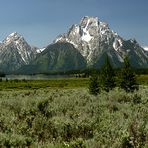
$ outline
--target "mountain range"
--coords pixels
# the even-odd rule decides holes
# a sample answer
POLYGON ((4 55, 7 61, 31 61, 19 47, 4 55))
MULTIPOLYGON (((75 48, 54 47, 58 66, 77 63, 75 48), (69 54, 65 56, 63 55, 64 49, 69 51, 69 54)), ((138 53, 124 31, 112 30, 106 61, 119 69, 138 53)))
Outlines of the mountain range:
POLYGON ((136 68, 148 68, 148 51, 144 50, 138 43, 135 39, 131 39, 127 40, 124 39, 119 35, 115 32, 111 30, 108 24, 99 20, 97 17, 92 17, 86 16, 81 19, 80 24, 75 24, 71 26, 67 32, 58 36, 57 38, 53 40, 53 43, 49 45, 44 48, 40 49, 39 48, 30 46, 21 35, 16 32, 12 33, 7 37, 0 43, 0 71, 7 73, 15 73, 13 72, 22 73, 40 73, 52 71, 64 71, 78 69, 83 69, 91 67, 99 68, 104 62, 106 56, 107 54, 111 62, 114 67, 122 67, 124 57, 127 55, 129 58, 131 65, 136 68))

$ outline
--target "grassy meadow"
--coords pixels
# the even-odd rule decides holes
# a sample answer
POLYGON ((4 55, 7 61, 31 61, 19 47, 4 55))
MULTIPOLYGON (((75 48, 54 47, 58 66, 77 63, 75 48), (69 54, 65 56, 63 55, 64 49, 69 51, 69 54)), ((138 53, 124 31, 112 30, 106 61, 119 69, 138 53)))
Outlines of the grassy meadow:
MULTIPOLYGON (((82 87, 87 88, 89 83, 89 78, 56 78, 58 79, 41 80, 16 80, 4 80, 0 82, 0 90, 13 90, 32 89, 49 88, 66 88, 78 88, 82 87)), ((137 78, 138 83, 141 85, 148 85, 148 75, 138 75, 137 78)))
POLYGON ((11 81, 4 81, 0 82, 0 147, 27 147, 72 148, 120 148, 144 148, 148 147, 148 75, 142 75, 137 77, 140 84, 140 90, 133 93, 127 93, 120 89, 116 88, 108 93, 102 92, 96 96, 90 95, 88 91, 89 78, 79 78, 59 79, 31 81, 22 80, 22 81, 15 80, 11 81))

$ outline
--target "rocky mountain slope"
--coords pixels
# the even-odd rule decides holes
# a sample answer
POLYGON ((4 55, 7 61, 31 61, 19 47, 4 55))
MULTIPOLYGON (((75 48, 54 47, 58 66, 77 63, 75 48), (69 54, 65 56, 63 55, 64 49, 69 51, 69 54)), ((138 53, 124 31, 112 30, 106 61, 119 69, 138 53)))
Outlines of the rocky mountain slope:
POLYGON ((67 33, 58 36, 54 41, 54 43, 61 42, 68 42, 74 45, 79 51, 86 60, 88 65, 96 65, 98 66, 103 62, 99 60, 105 59, 101 57, 106 54, 109 56, 114 66, 117 67, 121 65, 126 54, 127 55, 128 55, 133 66, 138 67, 148 67, 148 57, 146 53, 145 55, 144 49, 138 44, 136 40, 125 40, 121 37, 115 32, 110 29, 108 24, 99 20, 97 17, 93 17, 85 16, 80 22, 80 24, 72 25, 72 26, 68 31, 67 33))
POLYGON ((13 33, 12 33, 7 37, 4 39, 0 45, 0 71, 9 72, 7 73, 12 72, 20 68, 21 66, 29 64, 31 60, 35 57, 36 53, 36 49, 32 48, 25 40, 21 35, 16 32, 15 32, 13 33))
POLYGON ((51 71, 62 71, 76 69, 80 69, 84 68, 93 67, 99 68, 103 63, 107 54, 111 62, 114 67, 118 67, 122 66, 124 57, 127 55, 129 59, 132 66, 138 68, 148 68, 148 52, 143 49, 138 43, 135 39, 131 39, 127 40, 124 39, 115 32, 111 30, 108 24, 99 20, 97 17, 91 17, 87 16, 82 18, 79 24, 72 25, 68 31, 64 34, 60 35, 55 39, 53 43, 46 47, 39 50, 37 47, 31 47, 25 40, 22 36, 15 32, 11 34, 3 40, 0 44, 0 71, 7 73, 19 72, 30 73, 37 73, 51 71))

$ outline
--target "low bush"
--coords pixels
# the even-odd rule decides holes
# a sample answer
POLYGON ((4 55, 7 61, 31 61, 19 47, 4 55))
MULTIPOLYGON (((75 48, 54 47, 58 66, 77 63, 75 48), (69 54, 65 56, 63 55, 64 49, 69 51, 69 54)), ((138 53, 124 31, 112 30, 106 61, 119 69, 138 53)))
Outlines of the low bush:
POLYGON ((95 96, 89 94, 87 88, 64 89, 60 88, 52 89, 47 88, 35 90, 13 90, 15 91, 2 90, 0 93, 0 147, 58 147, 85 148, 93 147, 91 148, 100 147, 138 147, 146 147, 148 142, 148 129, 147 125, 148 111, 148 104, 147 97, 148 91, 147 87, 140 87, 139 92, 129 93, 119 89, 114 89, 108 92, 102 92, 95 96))

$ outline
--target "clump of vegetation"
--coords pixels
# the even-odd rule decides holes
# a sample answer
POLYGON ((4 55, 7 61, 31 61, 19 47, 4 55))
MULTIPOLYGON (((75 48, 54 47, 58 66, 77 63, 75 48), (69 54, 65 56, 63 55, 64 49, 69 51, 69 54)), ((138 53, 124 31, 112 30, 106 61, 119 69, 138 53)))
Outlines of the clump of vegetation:
POLYGON ((132 122, 130 126, 129 124, 129 128, 127 134, 123 139, 121 146, 123 148, 130 148, 128 147, 135 148, 139 148, 147 146, 145 144, 147 141, 146 135, 147 136, 145 131, 146 125, 146 123, 143 123, 143 125, 138 125, 138 123, 136 122, 132 122))
POLYGON ((89 87, 90 93, 96 95, 100 90, 99 88, 99 91, 97 91, 100 85, 101 90, 103 90, 107 92, 108 92, 114 88, 115 88, 118 83, 118 87, 126 91, 127 92, 135 92, 133 91, 138 90, 139 86, 136 79, 136 76, 133 71, 131 67, 127 56, 124 60, 124 66, 121 70, 120 74, 116 75, 116 80, 115 78, 115 74, 114 70, 111 65, 108 57, 107 57, 104 64, 101 69, 99 75, 96 74, 95 76, 90 78, 90 83, 89 87), (98 82, 98 78, 99 76, 99 80, 98 82))
POLYGON ((125 90, 127 92, 133 92, 134 90, 138 90, 138 84, 136 80, 136 77, 131 67, 127 56, 124 60, 124 66, 121 71, 120 84, 119 84, 121 88, 125 90))
POLYGON ((147 119, 148 117, 148 104, 147 97, 148 91, 147 87, 140 87, 139 92, 127 93, 125 91, 116 89, 110 90, 107 95, 103 92, 101 92, 96 96, 90 95, 86 88, 80 88, 67 88, 69 89, 55 88, 51 89, 47 88, 43 88, 35 90, 22 90, 14 89, 13 91, 5 90, 0 90, 0 147, 74 147, 78 148, 115 147, 127 146, 133 143, 135 147, 141 146, 142 147, 147 147, 148 139, 147 119), (128 98, 125 98, 126 94, 128 98))
POLYGON ((115 76, 114 71, 110 63, 108 56, 107 55, 105 62, 102 67, 100 71, 100 74, 97 74, 97 72, 93 73, 91 77, 90 76, 89 90, 90 94, 97 95, 100 91, 100 89, 105 91, 108 92, 114 88, 115 88, 116 84, 115 83, 115 76))
MULTIPOLYGON (((148 114, 148 86, 140 86, 139 91, 133 91, 138 88, 134 75, 129 65, 124 67, 122 73, 126 71, 128 73, 125 80, 121 78, 121 82, 126 84, 125 87, 118 88, 114 88, 115 86, 114 72, 110 64, 108 59, 102 68, 100 78, 98 74, 94 74, 90 79, 86 78, 55 79, 46 81, 10 80, 9 81, 3 80, 0 83, 0 147, 62 147, 66 148, 70 147, 73 148, 120 147, 133 147, 137 148, 142 147, 148 147, 148 128, 147 124, 148 114), (89 90, 92 95, 88 94, 88 83, 89 85, 89 90), (131 83, 128 82, 128 75, 130 77, 131 83), (105 92, 100 90, 100 89, 107 91, 105 92)), ((146 77, 147 76, 139 76, 139 81, 142 81, 142 85, 146 77)))
POLYGON ((5 73, 1 72, 0 73, 0 77, 5 77, 6 76, 5 73))
POLYGON ((89 86, 89 90, 90 94, 95 95, 96 95, 100 92, 100 88, 98 78, 98 76, 96 72, 94 72, 90 78, 89 86))
POLYGON ((108 56, 107 56, 104 64, 101 69, 100 75, 99 78, 100 76, 100 81, 102 90, 103 90, 107 92, 108 92, 114 88, 115 88, 116 84, 115 83, 115 76, 114 71, 110 63, 108 56))

